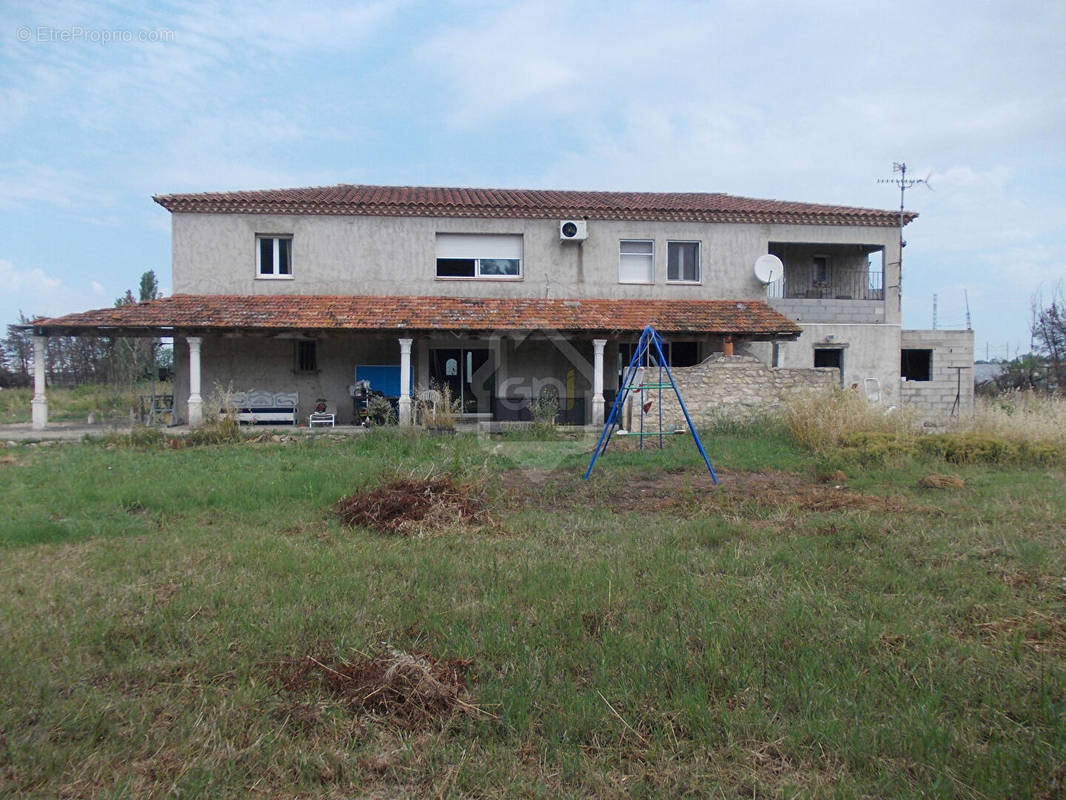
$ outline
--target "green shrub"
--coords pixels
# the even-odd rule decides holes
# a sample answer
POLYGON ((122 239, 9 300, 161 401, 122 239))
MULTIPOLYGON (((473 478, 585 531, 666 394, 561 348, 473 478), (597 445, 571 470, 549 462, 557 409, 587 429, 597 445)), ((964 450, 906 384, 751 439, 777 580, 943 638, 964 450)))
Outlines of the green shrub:
POLYGON ((127 437, 130 446, 138 448, 151 448, 163 446, 166 440, 162 432, 159 428, 150 427, 139 425, 134 425, 127 437))
POLYGON ((541 435, 554 436, 556 429, 556 418, 560 409, 559 394, 558 390, 555 386, 547 385, 542 388, 537 398, 530 400, 529 408, 532 421, 532 430, 541 435))
POLYGON ((1017 446, 1002 438, 988 434, 973 432, 959 433, 933 434, 922 438, 920 445, 923 452, 952 463, 971 463, 996 464, 1017 460, 1017 446))
POLYGON ((185 446, 191 446, 224 444, 241 442, 244 438, 239 423, 235 414, 221 415, 212 421, 199 428, 190 431, 184 438, 185 446))
POLYGON ((890 459, 917 455, 920 451, 916 440, 911 436, 901 436, 897 433, 881 432, 853 432, 842 436, 839 445, 840 451, 843 456, 866 464, 886 462, 890 459))

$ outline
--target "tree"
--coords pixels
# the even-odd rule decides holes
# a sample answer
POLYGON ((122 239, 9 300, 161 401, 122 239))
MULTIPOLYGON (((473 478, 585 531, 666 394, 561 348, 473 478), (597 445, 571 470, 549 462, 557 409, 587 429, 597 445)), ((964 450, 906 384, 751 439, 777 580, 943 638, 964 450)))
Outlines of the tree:
POLYGON ((1048 388, 1052 390, 1066 391, 1066 291, 1060 282, 1052 292, 1049 300, 1045 300, 1042 290, 1034 295, 1032 305, 1033 313, 1032 334, 1036 351, 1047 358, 1048 388))
POLYGON ((142 302, 158 299, 160 296, 157 279, 153 270, 149 270, 141 275, 139 290, 139 299, 142 302))
MULTIPOLYGON (((155 365, 160 349, 160 340, 152 338, 116 338, 51 336, 47 345, 47 379, 50 384, 70 386, 79 384, 108 382, 130 384, 152 377, 157 373, 155 365)), ((0 339, 0 386, 31 386, 33 375, 33 331, 24 328, 36 315, 27 316, 20 311, 18 325, 8 325, 6 338, 0 339)), ((141 302, 161 297, 154 271, 150 270, 141 275, 138 292, 141 302)), ((133 291, 129 290, 115 300, 115 307, 136 304, 133 291)))
MULTIPOLYGON (((125 337, 112 340, 111 355, 111 380, 116 383, 129 384, 154 377, 155 372, 156 353, 160 343, 158 339, 125 337)), ((139 301, 134 298, 133 292, 129 290, 115 301, 115 308, 158 299, 160 295, 154 270, 148 270, 142 274, 139 283, 139 301)))
POLYGON ((8 325, 7 336, 4 342, 4 362, 5 372, 10 375, 10 386, 26 386, 30 385, 32 374, 33 345, 31 332, 19 328, 30 321, 20 309, 18 325, 8 325))
POLYGON ((1047 366, 1046 359, 1036 354, 1031 353, 1017 357, 1009 362, 1003 363, 1003 371, 994 378, 995 385, 999 391, 1016 390, 1034 390, 1045 385, 1047 373, 1047 366))

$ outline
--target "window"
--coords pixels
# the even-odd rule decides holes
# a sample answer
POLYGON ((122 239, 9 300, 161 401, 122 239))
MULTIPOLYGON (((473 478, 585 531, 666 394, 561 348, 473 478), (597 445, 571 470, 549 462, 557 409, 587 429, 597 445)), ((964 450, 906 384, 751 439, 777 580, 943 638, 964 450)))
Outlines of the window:
POLYGON ((305 373, 317 371, 317 349, 315 340, 296 340, 294 351, 294 367, 296 372, 301 372, 305 373))
POLYGON ((700 242, 668 242, 667 247, 668 272, 667 280, 673 282, 699 283, 701 279, 700 274, 700 242))
POLYGON ((438 234, 436 238, 436 278, 497 279, 521 279, 522 235, 492 235, 438 234))
POLYGON ((931 381, 932 349, 901 349, 901 377, 909 381, 931 381))
MULTIPOLYGON (((698 341, 669 341, 663 343, 663 352, 666 357, 670 367, 687 367, 694 366, 700 363, 699 355, 700 345, 698 341)), ((636 343, 618 343, 618 373, 620 380, 629 365, 636 350, 636 343)), ((642 366, 657 367, 659 359, 654 347, 649 347, 641 364, 642 366)))
POLYGON ((292 279, 292 235, 256 235, 257 251, 257 278, 269 278, 292 279))
POLYGON ((696 341, 673 341, 669 343, 669 349, 667 353, 670 367, 685 367, 694 366, 699 363, 699 343, 696 341))
POLYGON ((621 240, 620 245, 619 283, 639 283, 644 284, 653 283, 654 243, 650 240, 621 240))
POLYGON ((817 255, 813 257, 812 268, 812 280, 815 285, 827 285, 830 283, 831 271, 831 260, 829 256, 821 255, 817 255))

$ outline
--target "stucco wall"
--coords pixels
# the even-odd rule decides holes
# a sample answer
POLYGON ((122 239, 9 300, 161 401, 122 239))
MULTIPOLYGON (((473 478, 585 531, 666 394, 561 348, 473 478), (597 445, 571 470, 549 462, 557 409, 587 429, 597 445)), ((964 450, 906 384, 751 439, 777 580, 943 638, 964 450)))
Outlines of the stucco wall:
POLYGON ((973 331, 918 330, 903 330, 901 334, 901 349, 932 350, 931 376, 929 381, 901 381, 900 387, 902 403, 917 409, 923 421, 934 422, 944 421, 951 413, 958 393, 960 402, 957 412, 963 415, 971 414, 974 408, 973 351, 973 331))
MULTIPOLYGON (((778 365, 782 367, 801 368, 812 368, 814 364, 814 351, 818 348, 841 348, 843 360, 843 386, 849 387, 856 383, 870 400, 888 407, 899 405, 900 329, 893 325, 803 323, 803 332, 797 341, 779 343, 778 365)), ((771 357, 765 352, 758 352, 759 357, 770 363, 771 357)), ((762 351, 768 351, 770 346, 763 346, 762 351)))
MULTIPOLYGON (((400 364, 400 350, 398 340, 392 337, 339 337, 319 338, 316 345, 318 368, 314 373, 300 373, 295 370, 294 340, 287 338, 243 337, 204 337, 201 349, 201 390, 206 413, 215 410, 226 389, 236 392, 256 389, 275 392, 299 392, 299 418, 305 423, 317 398, 324 397, 336 411, 338 424, 351 424, 354 409, 347 390, 354 378, 354 367, 358 364, 377 365, 400 364)), ((188 379, 188 346, 182 338, 175 341, 175 378, 174 385, 176 413, 179 420, 187 421, 188 379)))
MULTIPOLYGON (((744 420, 778 408, 790 397, 800 392, 819 391, 827 392, 839 385, 838 371, 834 369, 771 368, 751 356, 718 356, 692 367, 671 369, 675 381, 694 424, 698 427, 709 425, 718 420, 744 420)), ((661 394, 664 429, 685 428, 684 417, 672 389, 664 388, 661 394)), ((657 389, 648 390, 645 401, 653 404, 644 420, 645 431, 658 428, 660 394, 657 389)), ((636 431, 640 423, 637 415, 642 396, 633 393, 632 414, 627 417, 627 425, 636 431)), ((645 378, 645 383, 658 381, 658 369, 649 369, 645 378)))
MULTIPOLYGON (((285 216, 175 213, 173 217, 173 283, 174 293, 238 294, 403 294, 514 297, 700 298, 763 299, 766 291, 751 273, 755 258, 767 252, 769 241, 870 245, 893 250, 898 234, 894 228, 589 220, 589 237, 583 244, 559 242, 558 220, 478 219, 304 215, 285 216), (436 278, 436 233, 521 234, 524 242, 521 280, 444 280, 436 278), (292 234, 293 279, 259 279, 255 273, 255 234, 292 234), (623 239, 654 239, 654 284, 619 284, 619 242, 623 239), (701 284, 693 285, 667 283, 667 241, 701 241, 701 284)), ((886 275, 886 285, 899 283, 886 275)), ((889 295, 888 307, 896 301, 889 295)))
MULTIPOLYGON (((249 336, 205 337, 201 349, 201 391, 207 411, 218 405, 227 389, 236 392, 256 389, 275 392, 299 392, 301 422, 305 420, 317 398, 322 397, 337 411, 337 424, 353 424, 354 410, 348 391, 357 365, 399 365, 400 349, 398 337, 391 335, 340 334, 316 339, 318 370, 308 374, 295 371, 294 339, 249 336)), ((495 396, 504 400, 536 397, 544 386, 556 387, 562 397, 574 397, 584 401, 586 409, 591 409, 593 348, 591 340, 548 339, 536 334, 526 337, 492 337, 416 336, 412 349, 413 393, 429 386, 429 348, 485 348, 493 353, 487 370, 495 370, 495 396)), ((188 419, 189 370, 188 347, 183 337, 175 341, 175 371, 174 388, 177 419, 184 421, 188 419)), ((605 374, 613 381, 614 361, 605 361, 605 374)))

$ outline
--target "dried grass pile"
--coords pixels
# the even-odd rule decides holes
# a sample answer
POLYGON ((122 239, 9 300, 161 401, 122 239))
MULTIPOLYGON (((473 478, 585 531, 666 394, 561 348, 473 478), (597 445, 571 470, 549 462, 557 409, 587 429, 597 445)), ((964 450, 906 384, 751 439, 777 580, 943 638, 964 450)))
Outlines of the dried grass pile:
POLYGON ((481 711, 468 701, 466 673, 473 661, 460 659, 437 659, 426 653, 411 653, 385 646, 381 651, 350 662, 338 661, 332 663, 309 656, 299 662, 285 665, 277 671, 275 676, 282 689, 291 692, 324 692, 356 713, 389 717, 414 727, 424 725, 455 710, 481 711))
POLYGON ((956 489, 965 487, 965 481, 957 474, 940 475, 934 474, 923 476, 918 482, 920 486, 924 488, 945 489, 953 488, 956 489))
POLYGON ((408 535, 422 533, 447 526, 477 524, 484 521, 485 516, 481 497, 468 486, 456 482, 451 476, 444 475, 420 479, 408 478, 395 480, 378 487, 372 487, 341 499, 336 506, 336 510, 343 523, 351 527, 366 527, 388 534, 408 535))

